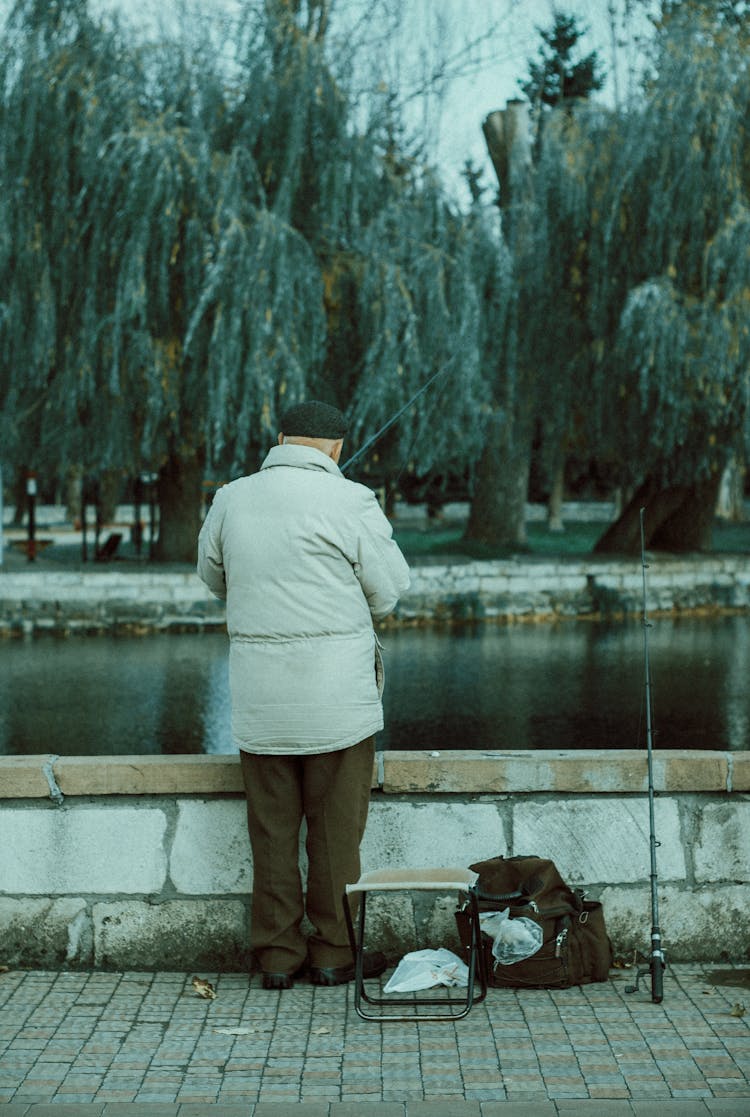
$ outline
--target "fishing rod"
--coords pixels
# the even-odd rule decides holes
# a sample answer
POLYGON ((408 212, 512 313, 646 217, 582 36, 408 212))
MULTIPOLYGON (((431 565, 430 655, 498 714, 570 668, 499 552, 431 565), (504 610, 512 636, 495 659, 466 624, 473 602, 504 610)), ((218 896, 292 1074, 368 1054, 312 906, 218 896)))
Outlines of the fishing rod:
POLYGON ((637 969, 635 984, 625 988, 628 993, 637 991, 641 975, 650 974, 651 984, 651 998, 654 1003, 661 1003, 663 996, 663 973, 666 966, 659 925, 656 849, 659 844, 655 835, 653 760, 652 700, 649 655, 648 630, 651 625, 648 619, 647 606, 644 519, 645 508, 640 508, 641 559, 643 584, 643 616, 646 720, 650 848, 651 913, 652 922, 651 933, 651 951, 649 965, 637 969))
POLYGON ((369 450, 398 420, 432 384, 442 374, 449 368, 455 358, 451 357, 426 381, 407 403, 402 406, 380 429, 365 442, 363 446, 340 467, 342 474, 369 450))

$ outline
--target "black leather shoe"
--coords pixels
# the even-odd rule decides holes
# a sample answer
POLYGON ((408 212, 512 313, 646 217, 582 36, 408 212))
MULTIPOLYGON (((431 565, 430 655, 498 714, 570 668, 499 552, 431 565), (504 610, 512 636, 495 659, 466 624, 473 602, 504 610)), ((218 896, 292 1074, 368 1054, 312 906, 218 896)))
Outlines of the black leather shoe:
POLYGON ((279 972, 262 972, 262 988, 265 990, 286 990, 292 988, 295 979, 303 976, 305 970, 304 966, 291 973, 279 972))
MULTIPOLYGON (((309 972, 310 982, 315 985, 332 986, 347 983, 353 980, 355 976, 355 966, 353 962, 347 966, 337 967, 319 967, 311 966, 309 972)), ((363 978, 374 978, 380 976, 387 967, 387 958, 380 952, 363 952, 363 978)))

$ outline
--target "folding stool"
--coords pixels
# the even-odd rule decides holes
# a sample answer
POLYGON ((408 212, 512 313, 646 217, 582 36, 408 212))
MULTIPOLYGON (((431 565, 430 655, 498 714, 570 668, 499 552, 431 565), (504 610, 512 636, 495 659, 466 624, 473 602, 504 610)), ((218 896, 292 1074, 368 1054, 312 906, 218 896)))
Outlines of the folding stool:
POLYGON ((477 888, 478 874, 466 868, 444 867, 440 868, 426 868, 384 869, 365 872, 356 883, 346 885, 343 901, 344 911, 355 965, 354 992, 354 1004, 356 1012, 362 1019, 386 1022, 458 1020, 466 1016, 474 1004, 483 1000, 487 991, 487 982, 482 953, 477 888), (467 895, 466 908, 470 930, 470 942, 468 962, 469 975, 465 998, 445 997, 420 998, 413 995, 405 998, 392 996, 374 997, 367 994, 364 987, 363 968, 367 895, 372 892, 391 892, 396 891, 453 891, 467 895), (437 1013, 416 1013, 392 1015, 383 1013, 369 1013, 362 1008, 362 1001, 374 1007, 393 1006, 451 1006, 448 1010, 437 1013), (355 894, 359 894, 358 934, 355 932, 349 897, 355 894), (478 980, 480 993, 475 996, 475 986, 478 980), (457 1012, 450 1010, 462 1005, 461 1011, 457 1012))

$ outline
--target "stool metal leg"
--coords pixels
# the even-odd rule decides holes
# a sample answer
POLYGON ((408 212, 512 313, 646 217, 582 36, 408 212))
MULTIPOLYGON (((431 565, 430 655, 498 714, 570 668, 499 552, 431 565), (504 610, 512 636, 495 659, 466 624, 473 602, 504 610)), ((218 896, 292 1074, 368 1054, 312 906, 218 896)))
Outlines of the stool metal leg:
POLYGON ((355 966, 354 989, 354 1005, 356 1013, 364 1020, 379 1022, 424 1022, 458 1020, 467 1016, 474 1004, 479 1003, 487 996, 487 979, 483 959, 477 894, 475 888, 469 888, 469 899, 471 934, 471 945, 468 964, 469 972, 465 999, 462 1003, 451 997, 415 998, 370 996, 365 989, 363 971, 363 962, 367 891, 361 891, 357 934, 355 931, 347 894, 343 898, 344 912, 355 966), (390 1015, 368 1013, 362 1006, 363 1001, 372 1007, 409 1006, 445 1006, 454 1008, 459 1004, 463 1005, 459 1012, 394 1014, 390 1015), (475 995, 475 987, 478 982, 480 992, 475 995))

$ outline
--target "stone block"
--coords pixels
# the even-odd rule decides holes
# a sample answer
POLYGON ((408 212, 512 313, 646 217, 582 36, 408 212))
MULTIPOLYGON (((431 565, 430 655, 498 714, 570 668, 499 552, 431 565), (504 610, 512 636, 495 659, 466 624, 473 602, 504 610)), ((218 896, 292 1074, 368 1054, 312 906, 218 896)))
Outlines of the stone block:
POLYGON ((242 793, 243 789, 239 757, 227 755, 120 755, 104 757, 64 757, 57 760, 54 770, 58 785, 65 796, 122 795, 140 795, 242 793))
POLYGON ((0 937, 3 963, 13 968, 54 968, 64 964, 85 964, 91 961, 93 943, 91 924, 87 913, 85 899, 70 897, 59 898, 54 900, 0 897, 0 937))
POLYGON ((202 900, 172 900, 154 904, 134 900, 121 902, 95 904, 93 909, 94 963, 97 967, 123 969, 183 969, 240 970, 246 967, 247 919, 245 906, 241 901, 202 900))
POLYGON ((423 948, 426 944, 419 939, 415 918, 413 896, 403 892, 393 893, 371 893, 367 899, 366 928, 366 944, 368 949, 376 949, 385 952, 388 958, 395 961, 401 957, 405 951, 423 948))
POLYGON ((544 587, 544 583, 538 578, 527 574, 515 573, 511 573, 509 580, 510 592, 514 595, 529 595, 533 596, 543 591, 544 587))
POLYGON ((705 804, 699 816, 698 837, 693 850, 695 879, 700 882, 708 881, 713 882, 725 881, 750 882, 750 798, 742 796, 726 802, 705 804))
MULTIPOLYGON (((606 798, 597 799, 533 801, 513 804, 513 852, 553 858, 564 879, 573 884, 629 883, 648 879, 650 870, 650 852, 648 803, 646 798, 606 798)), ((656 832, 660 845, 658 853, 658 871, 661 880, 682 880, 687 875, 676 800, 661 799, 655 803, 656 832)))
POLYGON ((498 807, 492 803, 456 803, 443 800, 416 802, 403 800, 392 802, 376 799, 371 804, 369 819, 362 846, 362 869, 367 870, 386 867, 464 867, 472 862, 507 852, 507 844, 498 807))
POLYGON ((388 793, 438 793, 442 792, 475 793, 513 790, 513 785, 509 781, 512 777, 507 771, 507 760, 475 751, 443 751, 433 756, 428 751, 412 751, 384 752, 383 757, 383 790, 388 793))
POLYGON ((743 751, 730 754, 728 760, 731 766, 730 777, 731 784, 729 790, 737 792, 746 792, 750 791, 750 751, 743 751))
POLYGON ((184 894, 205 895, 247 893, 252 889, 252 865, 250 845, 247 833, 245 803, 241 801, 212 801, 192 800, 178 802, 178 818, 170 859, 170 876, 177 891, 184 894))
MULTIPOLYGON (((668 961, 681 962, 746 962, 750 945, 750 892, 745 885, 719 885, 697 891, 659 883, 658 887, 659 919, 663 947, 668 961)), ((650 950, 651 912, 650 884, 646 881, 639 887, 612 886, 603 890, 599 897, 603 905, 607 929, 617 957, 631 956, 636 949, 645 958, 650 950)), ((665 1002, 668 996, 669 969, 665 975, 665 1002)))
POLYGON ((533 750, 473 751, 435 751, 437 755, 422 751, 384 753, 384 791, 391 793, 536 793, 548 791, 579 793, 645 791, 647 787, 647 761, 643 750, 533 750))
POLYGON ((670 792, 695 791, 726 791, 728 784, 728 765, 727 754, 719 751, 697 750, 679 750, 673 753, 657 750, 653 758, 654 785, 657 790, 666 790, 670 792))
POLYGON ((95 807, 74 810, 51 807, 0 810, 0 848, 5 853, 0 862, 0 893, 40 894, 52 896, 67 893, 152 893, 160 891, 166 879, 166 855, 163 847, 167 821, 163 810, 142 808, 95 807))
POLYGON ((37 798, 49 798, 50 787, 44 772, 44 765, 52 763, 53 755, 36 755, 29 756, 8 756, 0 757, 0 799, 37 798))

